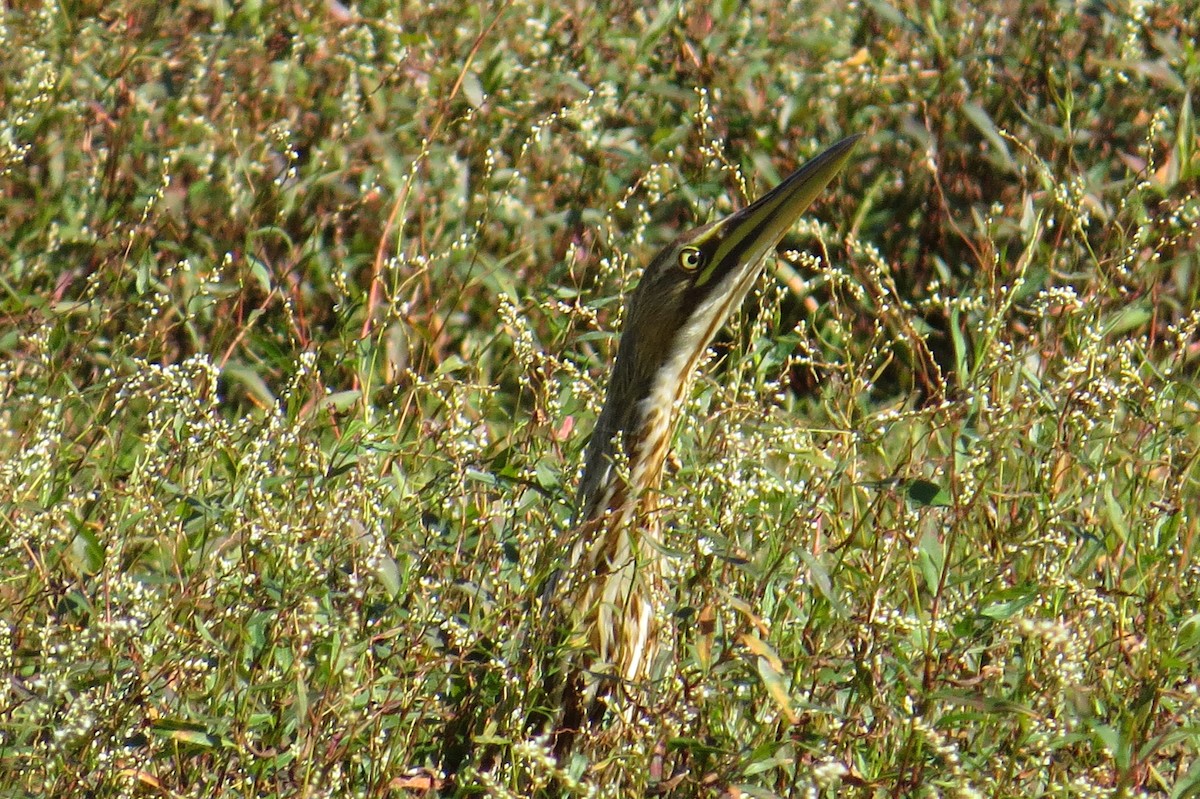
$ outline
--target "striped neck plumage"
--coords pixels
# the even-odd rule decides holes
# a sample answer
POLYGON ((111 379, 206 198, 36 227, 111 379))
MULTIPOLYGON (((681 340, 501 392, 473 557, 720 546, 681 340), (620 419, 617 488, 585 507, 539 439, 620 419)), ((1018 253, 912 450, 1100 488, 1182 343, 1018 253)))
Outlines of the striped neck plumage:
POLYGON ((717 287, 694 311, 665 350, 665 357, 647 364, 638 360, 639 345, 629 333, 622 337, 606 400, 588 445, 578 498, 581 521, 601 516, 607 511, 631 507, 645 513, 653 510, 654 498, 682 404, 694 378, 696 366, 718 329, 742 300, 761 270, 761 253, 755 253, 755 265, 726 275, 721 282, 737 284, 717 287))

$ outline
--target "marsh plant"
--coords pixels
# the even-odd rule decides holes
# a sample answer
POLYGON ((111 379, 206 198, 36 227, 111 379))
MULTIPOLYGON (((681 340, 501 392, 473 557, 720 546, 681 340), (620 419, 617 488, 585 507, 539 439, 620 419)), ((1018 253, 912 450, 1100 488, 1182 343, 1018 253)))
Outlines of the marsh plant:
POLYGON ((1200 788, 1200 566, 1198 562, 1200 162, 1194 107, 1200 76, 1200 8, 1186 3, 632 2, 328 3, 15 3, 0 13, 0 783, 10 796, 521 796, 550 787, 565 795, 1037 797, 1195 796, 1200 788), (706 359, 682 417, 662 499, 671 663, 642 713, 604 729, 563 763, 528 719, 545 709, 544 681, 558 652, 551 583, 570 547, 579 459, 601 400, 622 306, 647 258, 684 226, 729 212, 831 141, 865 131, 855 159, 791 235, 706 359))

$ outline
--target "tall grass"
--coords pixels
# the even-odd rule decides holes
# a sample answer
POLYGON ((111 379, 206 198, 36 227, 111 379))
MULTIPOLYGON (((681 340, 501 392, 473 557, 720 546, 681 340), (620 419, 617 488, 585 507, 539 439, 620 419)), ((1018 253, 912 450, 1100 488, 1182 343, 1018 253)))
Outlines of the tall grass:
POLYGON ((581 3, 329 3, 19 3, 3 12, 0 33, 0 782, 10 796, 523 796, 552 784, 568 795, 1194 797, 1200 789, 1200 568, 1197 564, 1200 155, 1195 115, 1200 9, 1190 3, 581 3), (711 356, 683 417, 665 487, 671 647, 664 679, 639 689, 646 706, 559 764, 528 723, 556 654, 552 582, 575 535, 570 522, 579 455, 598 408, 624 294, 649 256, 683 227, 735 208, 836 137, 867 132, 855 160, 794 233, 711 356))

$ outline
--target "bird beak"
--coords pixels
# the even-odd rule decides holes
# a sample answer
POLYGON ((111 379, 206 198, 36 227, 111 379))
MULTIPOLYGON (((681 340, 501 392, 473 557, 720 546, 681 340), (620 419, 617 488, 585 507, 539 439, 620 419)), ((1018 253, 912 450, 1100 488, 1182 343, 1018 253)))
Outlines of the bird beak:
POLYGON ((717 223, 706 237, 718 242, 705 270, 693 285, 700 287, 714 279, 719 282, 727 275, 741 267, 752 271, 762 256, 777 245, 787 231, 847 162, 861 134, 842 139, 805 164, 756 201, 717 223))

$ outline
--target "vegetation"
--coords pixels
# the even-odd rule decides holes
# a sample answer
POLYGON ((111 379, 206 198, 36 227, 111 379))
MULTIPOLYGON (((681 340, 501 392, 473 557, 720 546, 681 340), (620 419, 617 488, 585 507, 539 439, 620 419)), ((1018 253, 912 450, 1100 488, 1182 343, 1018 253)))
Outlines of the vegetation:
POLYGON ((1077 797, 1200 796, 1200 375, 1200 138, 1193 108, 1200 83, 1200 7, 1187 2, 639 2, 143 3, 10 3, 0 20, 0 789, 12 796, 523 796, 553 782, 565 795, 1077 797), (829 142, 864 131, 853 163, 797 228, 705 365, 683 420, 667 481, 673 662, 643 710, 559 764, 527 723, 556 650, 550 581, 571 542, 574 481, 620 325, 620 299, 652 253, 682 228, 742 204, 829 142))

